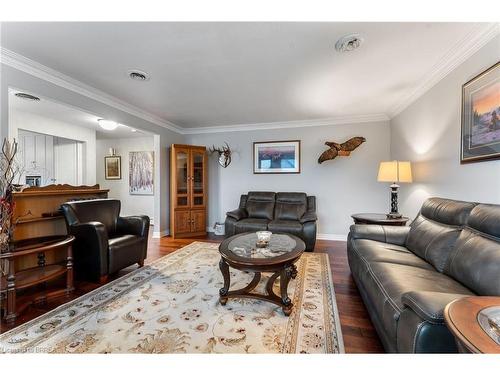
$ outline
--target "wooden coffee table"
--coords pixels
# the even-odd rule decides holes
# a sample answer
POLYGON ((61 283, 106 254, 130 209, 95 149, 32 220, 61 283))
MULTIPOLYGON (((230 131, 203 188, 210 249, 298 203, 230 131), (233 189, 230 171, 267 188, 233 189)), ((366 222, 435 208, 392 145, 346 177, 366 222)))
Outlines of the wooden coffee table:
POLYGON ((287 293, 288 285, 291 279, 296 277, 297 271, 295 264, 303 253, 305 249, 305 243, 299 238, 289 234, 272 234, 270 242, 267 248, 256 248, 257 237, 256 233, 243 233, 228 238, 220 244, 219 249, 221 256, 219 266, 224 278, 224 286, 219 290, 221 304, 225 305, 230 297, 245 298, 254 298, 271 302, 280 306, 285 315, 290 315, 293 305, 287 293), (254 272, 254 276, 252 280, 246 287, 229 292, 230 282, 230 276, 229 267, 244 271, 254 272), (269 272, 273 273, 267 282, 265 289, 267 294, 260 294, 252 291, 259 284, 262 272, 269 272), (273 292, 273 286, 278 276, 280 280, 280 297, 273 292))
POLYGON ((447 305, 444 311, 444 316, 447 327, 455 337, 456 342, 460 352, 465 353, 500 353, 500 345, 495 342, 484 330, 479 323, 479 315, 484 309, 495 306, 500 306, 500 297, 472 296, 455 300, 447 305))

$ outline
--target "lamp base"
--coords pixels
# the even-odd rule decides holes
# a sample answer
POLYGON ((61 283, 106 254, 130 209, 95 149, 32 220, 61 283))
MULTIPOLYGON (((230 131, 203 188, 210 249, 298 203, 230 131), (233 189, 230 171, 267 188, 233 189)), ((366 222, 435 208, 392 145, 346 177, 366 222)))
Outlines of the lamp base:
POLYGON ((388 213, 387 216, 388 219, 397 219, 402 218, 402 214, 398 213, 388 213))

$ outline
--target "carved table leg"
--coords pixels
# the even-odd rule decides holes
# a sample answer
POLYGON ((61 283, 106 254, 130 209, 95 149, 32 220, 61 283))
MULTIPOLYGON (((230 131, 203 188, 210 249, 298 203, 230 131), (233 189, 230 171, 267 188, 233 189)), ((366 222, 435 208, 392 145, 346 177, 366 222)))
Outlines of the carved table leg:
POLYGON ((282 306, 282 310, 285 315, 289 316, 292 310, 293 305, 292 302, 288 296, 287 290, 290 279, 294 279, 297 275, 297 267, 293 264, 286 267, 281 271, 280 278, 280 290, 282 306))
POLYGON ((219 290, 219 294, 220 296, 219 300, 222 305, 226 304, 228 299, 227 295, 228 295, 230 283, 230 278, 229 265, 225 262, 223 258, 222 257, 219 263, 219 267, 223 276, 224 282, 224 287, 219 290))
POLYGON ((16 319, 17 315, 16 310, 16 292, 15 279, 14 266, 14 262, 10 260, 7 260, 8 275, 6 280, 7 282, 7 290, 6 313, 5 318, 8 324, 14 323, 16 319))

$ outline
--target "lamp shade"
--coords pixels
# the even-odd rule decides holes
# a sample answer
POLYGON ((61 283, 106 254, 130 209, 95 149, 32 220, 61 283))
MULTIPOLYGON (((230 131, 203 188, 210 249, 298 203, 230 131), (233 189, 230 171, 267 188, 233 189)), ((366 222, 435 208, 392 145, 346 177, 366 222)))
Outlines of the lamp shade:
POLYGON ((409 161, 390 161, 388 162, 381 162, 380 165, 378 175, 378 181, 383 182, 400 182, 411 183, 412 181, 411 165, 409 161))

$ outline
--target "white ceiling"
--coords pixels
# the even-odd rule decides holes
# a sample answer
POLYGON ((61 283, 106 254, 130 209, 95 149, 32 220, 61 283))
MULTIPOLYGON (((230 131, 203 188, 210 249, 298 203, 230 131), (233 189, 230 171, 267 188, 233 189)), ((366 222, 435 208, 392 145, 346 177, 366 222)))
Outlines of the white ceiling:
POLYGON ((2 46, 83 82, 181 127, 189 128, 244 124, 308 120, 342 116, 354 116, 389 113, 414 91, 457 45, 482 25, 474 23, 199 23, 2 23, 2 46), (342 36, 351 33, 361 33, 365 43, 356 51, 342 54, 334 50, 334 43, 342 36), (151 81, 139 82, 129 79, 126 72, 133 67, 150 73, 151 81))
MULTIPOLYGON (((141 131, 132 132, 132 128, 124 125, 121 125, 113 131, 108 131, 101 128, 98 124, 97 120, 102 117, 96 115, 90 114, 75 108, 55 102, 49 99, 40 96, 35 93, 28 93, 40 97, 41 101, 33 101, 19 98, 14 95, 19 90, 9 90, 9 111, 19 111, 26 112, 47 118, 52 119, 77 126, 93 129, 96 131, 96 136, 98 139, 107 138, 125 138, 142 137, 147 135, 141 131)), ((68 135, 60 134, 61 137, 71 138, 70 132, 68 135)), ((41 128, 40 133, 45 132, 41 128)))

